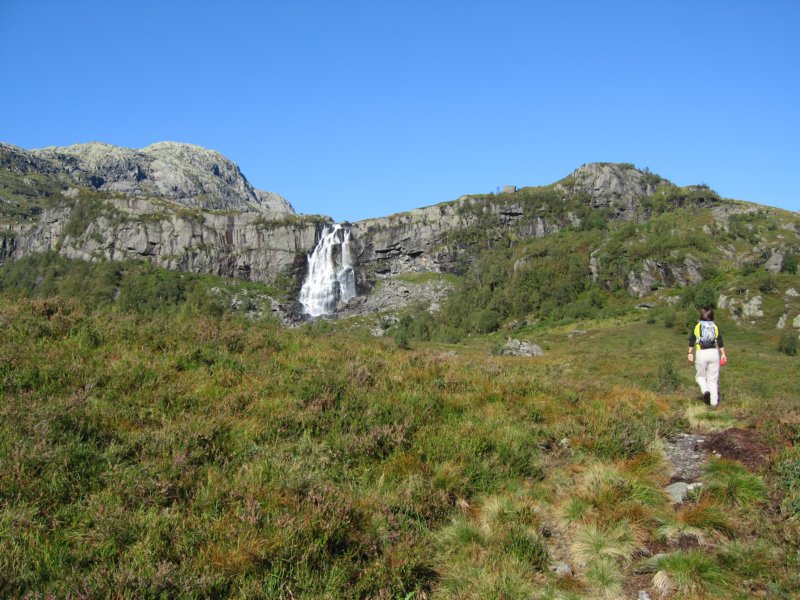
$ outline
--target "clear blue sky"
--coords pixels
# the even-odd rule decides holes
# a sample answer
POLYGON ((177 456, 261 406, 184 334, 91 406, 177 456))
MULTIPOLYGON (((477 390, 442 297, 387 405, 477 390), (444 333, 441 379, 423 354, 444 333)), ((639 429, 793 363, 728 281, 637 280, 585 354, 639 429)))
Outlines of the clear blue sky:
POLYGON ((605 1, 446 1, 426 0, 212 2, 168 1, 151 2, 0 0, 0 51, 4 73, 0 97, 0 140, 29 148, 97 141, 138 148, 167 139, 214 148, 236 162, 254 186, 283 194, 299 212, 327 214, 339 220, 358 220, 449 200, 466 193, 485 193, 505 184, 536 185, 554 182, 587 161, 622 161, 649 168, 681 185, 704 182, 726 196, 800 211, 800 2, 793 0, 633 2, 605 1))

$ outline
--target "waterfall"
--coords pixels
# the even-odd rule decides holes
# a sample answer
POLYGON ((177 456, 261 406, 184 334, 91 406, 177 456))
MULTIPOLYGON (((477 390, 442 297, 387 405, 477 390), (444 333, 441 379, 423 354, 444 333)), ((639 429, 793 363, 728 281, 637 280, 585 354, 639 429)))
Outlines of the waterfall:
POLYGON ((355 274, 352 255, 350 230, 343 228, 339 223, 325 228, 320 239, 308 260, 308 272, 300 292, 299 300, 303 307, 303 312, 311 316, 319 316, 333 312, 339 302, 345 302, 356 296, 355 283, 355 274))

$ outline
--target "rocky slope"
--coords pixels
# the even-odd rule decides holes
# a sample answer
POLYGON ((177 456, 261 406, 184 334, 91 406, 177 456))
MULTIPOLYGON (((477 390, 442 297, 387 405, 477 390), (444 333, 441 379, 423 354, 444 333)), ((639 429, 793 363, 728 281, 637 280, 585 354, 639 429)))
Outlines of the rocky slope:
POLYGON ((484 244, 488 247, 511 236, 518 240, 543 237, 569 227, 574 227, 598 217, 610 220, 645 221, 650 213, 643 202, 661 188, 675 192, 675 203, 690 201, 711 205, 720 200, 710 189, 688 201, 691 191, 685 192, 667 180, 625 164, 594 163, 582 166, 561 181, 550 186, 517 189, 510 185, 501 195, 463 196, 457 200, 390 216, 357 222, 352 225, 354 236, 359 242, 359 261, 362 277, 382 277, 410 272, 433 271, 460 274, 475 258, 475 247, 484 244))
POLYGON ((237 165, 218 153, 195 145, 170 142, 157 143, 139 150, 93 142, 65 147, 52 147, 29 151, 6 144, 0 144, 0 167, 19 174, 42 173, 55 176, 67 186, 84 187, 95 191, 120 193, 140 197, 155 197, 168 199, 184 206, 208 210, 226 210, 251 211, 275 214, 294 214, 294 210, 286 200, 277 194, 255 189, 242 174, 237 165))

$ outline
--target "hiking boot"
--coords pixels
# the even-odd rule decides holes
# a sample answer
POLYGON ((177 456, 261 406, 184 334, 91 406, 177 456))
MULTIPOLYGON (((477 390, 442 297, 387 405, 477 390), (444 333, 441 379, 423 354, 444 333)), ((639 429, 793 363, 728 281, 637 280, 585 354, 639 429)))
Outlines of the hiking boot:
POLYGON ((708 392, 703 393, 703 402, 706 404, 710 404, 710 392, 706 391, 708 392))

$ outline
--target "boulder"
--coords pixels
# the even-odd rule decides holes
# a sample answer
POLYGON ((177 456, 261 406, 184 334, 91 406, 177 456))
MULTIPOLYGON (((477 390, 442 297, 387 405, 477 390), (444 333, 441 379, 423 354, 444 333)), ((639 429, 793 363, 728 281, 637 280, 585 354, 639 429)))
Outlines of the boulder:
POLYGON ((686 497, 689 491, 689 485, 685 482, 676 482, 663 489, 670 497, 673 504, 682 503, 686 497))
POLYGON ((537 345, 527 341, 514 339, 508 339, 505 345, 498 351, 500 355, 519 356, 540 357, 544 355, 543 350, 537 345))
POLYGON ((777 273, 781 271, 783 263, 784 254, 780 252, 773 252, 766 261, 764 265, 765 269, 773 273, 777 273))

